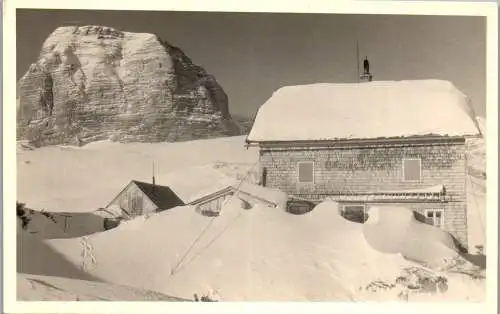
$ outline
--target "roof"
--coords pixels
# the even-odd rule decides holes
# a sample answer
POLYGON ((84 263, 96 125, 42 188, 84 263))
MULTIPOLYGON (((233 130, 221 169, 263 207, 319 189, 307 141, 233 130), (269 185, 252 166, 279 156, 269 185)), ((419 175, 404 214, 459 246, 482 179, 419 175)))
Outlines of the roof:
POLYGON ((191 203, 200 198, 218 191, 227 187, 233 183, 234 179, 213 168, 213 165, 200 165, 198 166, 194 166, 184 167, 169 173, 163 177, 161 183, 167 185, 182 199, 185 204, 191 203))
POLYGON ((234 188, 231 186, 225 186, 227 187, 220 188, 220 187, 216 189, 216 188, 209 190, 203 191, 199 193, 191 199, 188 205, 194 205, 203 204, 214 199, 224 195, 229 195, 234 193, 234 188))
POLYGON ((223 195, 234 194, 242 194, 268 204, 275 206, 279 206, 285 203, 287 199, 287 195, 283 192, 277 190, 264 187, 255 184, 244 182, 236 182, 236 179, 235 182, 222 188, 214 188, 210 190, 206 190, 199 193, 197 198, 195 198, 188 204, 192 205, 196 205, 205 203, 223 195))
POLYGON ((416 80, 414 81, 380 81, 364 83, 342 84, 323 83, 284 87, 277 90, 260 108, 251 131, 247 138, 247 142, 317 141, 328 140, 363 139, 402 138, 420 136, 451 136, 455 137, 476 136, 480 133, 469 99, 450 82, 438 80, 416 80))
POLYGON ((100 208, 94 211, 93 213, 105 218, 117 218, 121 217, 130 218, 130 216, 117 205, 110 205, 104 208, 100 208))
POLYGON ((160 209, 169 209, 178 206, 183 206, 184 203, 169 187, 160 185, 155 185, 148 183, 132 180, 132 181, 152 202, 160 209))

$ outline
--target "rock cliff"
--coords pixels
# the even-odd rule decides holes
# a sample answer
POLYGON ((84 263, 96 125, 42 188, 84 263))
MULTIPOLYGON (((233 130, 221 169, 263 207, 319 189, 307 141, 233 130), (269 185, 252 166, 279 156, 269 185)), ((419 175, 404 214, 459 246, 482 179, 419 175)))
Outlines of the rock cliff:
POLYGON ((145 142, 178 141, 240 134, 241 129, 229 114, 227 96, 217 81, 202 68, 194 64, 180 49, 169 44, 153 34, 122 32, 109 27, 97 26, 59 27, 45 40, 39 56, 18 83, 17 124, 17 138, 31 141, 34 145, 69 144, 84 144, 96 140, 109 139, 122 142, 133 141, 145 142))

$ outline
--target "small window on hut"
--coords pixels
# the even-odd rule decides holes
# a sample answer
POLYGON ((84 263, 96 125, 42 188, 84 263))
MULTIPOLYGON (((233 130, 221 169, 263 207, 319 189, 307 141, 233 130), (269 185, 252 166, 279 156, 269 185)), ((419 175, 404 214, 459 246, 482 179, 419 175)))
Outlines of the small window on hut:
POLYGON ((444 215, 443 210, 439 209, 435 209, 431 210, 425 210, 425 216, 427 223, 439 228, 443 228, 444 222, 444 215))
POLYGON ((299 162, 298 165, 298 179, 300 183, 312 183, 314 180, 314 163, 312 162, 299 162))
POLYGON ((413 158, 415 159, 404 159, 403 162, 403 177, 404 181, 421 181, 421 160, 419 159, 413 158))

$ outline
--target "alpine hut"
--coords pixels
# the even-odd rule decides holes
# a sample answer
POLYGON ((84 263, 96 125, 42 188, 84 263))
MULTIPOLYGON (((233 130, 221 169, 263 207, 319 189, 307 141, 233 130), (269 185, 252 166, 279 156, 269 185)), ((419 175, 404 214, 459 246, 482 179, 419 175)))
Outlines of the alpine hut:
POLYGON ((319 203, 326 198, 340 202, 343 216, 363 223, 370 212, 370 207, 379 203, 401 205, 411 209, 426 222, 449 231, 463 248, 467 248, 466 167, 466 138, 481 136, 469 99, 450 82, 438 80, 416 80, 412 81, 381 81, 352 84, 337 84, 323 83, 279 88, 259 109, 253 126, 246 140, 248 146, 258 146, 260 151, 259 168, 262 185, 282 190, 293 198, 319 203))
POLYGON ((130 218, 138 216, 170 209, 177 206, 183 206, 184 204, 182 200, 167 186, 159 185, 133 180, 132 180, 102 211, 114 216, 113 218, 119 218, 115 216, 130 218), (116 212, 116 208, 120 209, 119 213, 116 212))

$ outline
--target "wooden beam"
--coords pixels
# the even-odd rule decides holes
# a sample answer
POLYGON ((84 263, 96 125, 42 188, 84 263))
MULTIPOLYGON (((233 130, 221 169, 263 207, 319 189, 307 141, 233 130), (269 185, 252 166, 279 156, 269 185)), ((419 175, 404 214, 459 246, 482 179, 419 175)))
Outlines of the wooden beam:
POLYGON ((303 140, 281 141, 247 141, 245 146, 260 146, 261 148, 286 147, 304 147, 308 146, 319 147, 339 147, 366 146, 372 145, 376 146, 391 145, 409 145, 414 146, 419 144, 422 145, 428 145, 432 143, 436 144, 465 143, 465 137, 461 136, 414 136, 410 137, 387 138, 365 139, 349 139, 327 140, 303 140))

